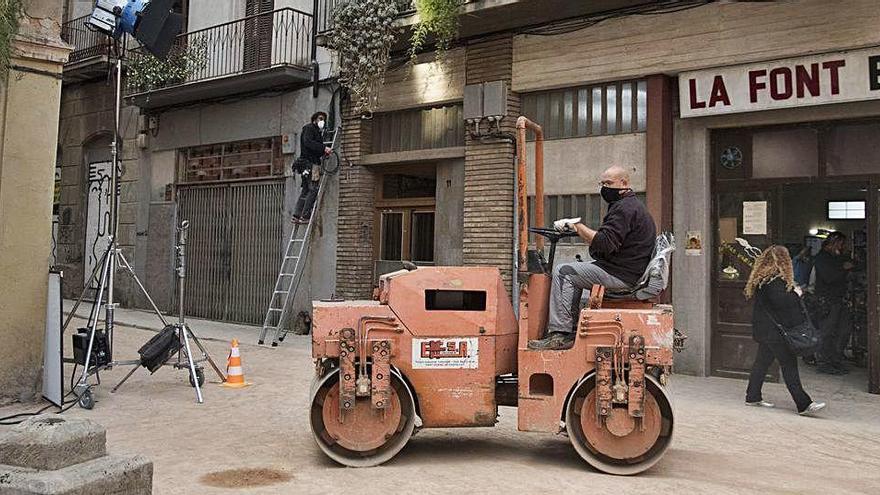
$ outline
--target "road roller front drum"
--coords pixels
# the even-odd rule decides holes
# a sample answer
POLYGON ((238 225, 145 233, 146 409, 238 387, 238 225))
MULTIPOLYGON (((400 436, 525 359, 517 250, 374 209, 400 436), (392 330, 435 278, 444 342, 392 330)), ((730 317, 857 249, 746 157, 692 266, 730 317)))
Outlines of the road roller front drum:
POLYGON ((356 398, 354 407, 340 413, 339 370, 336 369, 318 378, 312 389, 310 420, 311 429, 317 445, 326 455, 343 465, 351 467, 368 467, 381 464, 393 458, 406 444, 413 433, 416 415, 413 394, 398 372, 392 368, 391 375, 392 392, 386 409, 374 409, 369 396, 356 398))
POLYGON ((646 375, 647 392, 645 396, 643 418, 634 418, 629 415, 625 404, 615 406, 607 416, 602 417, 597 413, 595 378, 594 374, 581 381, 572 393, 565 411, 565 423, 568 436, 578 454, 593 467, 606 473, 620 475, 634 475, 647 470, 659 461, 671 443, 674 421, 670 399, 661 385, 651 374, 646 375))

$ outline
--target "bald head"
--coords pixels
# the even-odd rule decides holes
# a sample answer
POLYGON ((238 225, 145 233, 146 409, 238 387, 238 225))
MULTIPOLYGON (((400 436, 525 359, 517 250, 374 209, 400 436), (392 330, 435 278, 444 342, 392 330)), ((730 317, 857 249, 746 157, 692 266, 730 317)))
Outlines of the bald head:
POLYGON ((600 184, 606 187, 618 189, 630 189, 630 174, 628 169, 618 165, 614 165, 605 170, 600 177, 600 184))

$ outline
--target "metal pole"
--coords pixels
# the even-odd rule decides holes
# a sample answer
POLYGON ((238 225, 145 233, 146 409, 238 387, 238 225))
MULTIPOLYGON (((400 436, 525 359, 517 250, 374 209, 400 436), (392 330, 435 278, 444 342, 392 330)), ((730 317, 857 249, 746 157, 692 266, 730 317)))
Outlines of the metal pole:
POLYGON ((108 343, 111 359, 113 354, 113 336, 115 304, 114 299, 114 283, 116 267, 116 257, 118 226, 119 180, 119 150, 120 146, 122 77, 122 61, 121 54, 117 53, 116 68, 115 120, 115 128, 114 137, 111 147, 112 162, 111 181, 111 199, 110 220, 111 224, 110 241, 111 250, 108 254, 110 258, 108 280, 108 287, 106 308, 105 328, 107 332, 108 343))
MULTIPOLYGON (((513 255, 512 264, 513 268, 512 277, 512 304, 515 317, 519 323, 520 311, 519 262, 519 194, 515 192, 514 196, 513 215, 513 255)), ((513 161, 514 175, 514 184, 518 184, 519 179, 518 174, 518 155, 515 150, 513 161)), ((518 140, 514 140, 515 148, 521 145, 518 140)))

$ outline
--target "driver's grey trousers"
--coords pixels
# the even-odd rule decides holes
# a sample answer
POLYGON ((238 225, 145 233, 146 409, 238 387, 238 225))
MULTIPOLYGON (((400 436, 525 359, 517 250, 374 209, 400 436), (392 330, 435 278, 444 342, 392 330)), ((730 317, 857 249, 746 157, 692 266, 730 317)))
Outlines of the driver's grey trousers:
POLYGON ((583 290, 590 290, 594 284, 603 285, 606 289, 615 291, 631 289, 629 285, 600 268, 592 262, 574 262, 557 265, 554 269, 550 298, 548 331, 569 333, 574 332, 579 310, 583 290))

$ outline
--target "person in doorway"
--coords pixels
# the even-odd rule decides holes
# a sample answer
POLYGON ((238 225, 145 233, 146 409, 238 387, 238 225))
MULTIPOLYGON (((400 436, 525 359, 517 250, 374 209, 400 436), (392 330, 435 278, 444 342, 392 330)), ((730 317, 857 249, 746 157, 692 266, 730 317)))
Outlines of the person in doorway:
POLYGON ((794 276, 795 281, 803 290, 809 286, 814 260, 809 246, 803 245, 797 255, 793 258, 794 276))
POLYGON ((318 193, 318 184, 317 177, 313 169, 320 164, 321 158, 332 153, 331 149, 325 145, 323 139, 325 126, 327 118, 327 114, 323 112, 317 112, 312 115, 310 123, 305 125, 302 129, 300 139, 300 156, 294 163, 294 171, 301 175, 301 193, 294 209, 293 218, 294 223, 308 223, 310 219, 318 193))
POLYGON ((819 327, 821 338, 817 371, 822 373, 838 375, 849 373, 843 363, 844 351, 851 332, 851 316, 846 301, 848 274, 855 267, 845 253, 847 239, 845 235, 839 232, 833 232, 828 235, 814 261, 815 273, 815 295, 818 301, 819 327))
POLYGON ((791 327, 803 323, 805 317, 799 300, 801 293, 794 280, 792 261, 787 249, 783 246, 773 245, 768 248, 756 259, 744 291, 746 299, 754 299, 752 323, 753 338, 759 345, 755 360, 751 370, 745 399, 748 406, 773 407, 775 405, 762 399, 762 387, 767 371, 774 360, 779 361, 785 383, 795 403, 799 414, 810 415, 824 408, 826 404, 821 402, 814 402, 804 390, 800 380, 796 356, 788 347, 777 324, 787 327, 791 327))
POLYGON ((529 349, 567 349, 573 345, 580 301, 584 289, 589 289, 595 284, 599 284, 612 291, 632 290, 644 272, 652 256, 656 240, 656 229, 654 221, 644 204, 637 198, 631 187, 629 172, 620 166, 612 166, 603 173, 600 180, 601 196, 610 205, 601 225, 595 231, 582 223, 579 218, 559 220, 553 224, 558 231, 573 230, 589 245, 589 251, 594 261, 560 264, 554 269, 550 300, 550 310, 548 332, 545 338, 528 342, 529 349))

